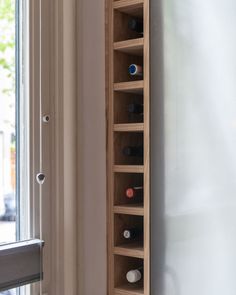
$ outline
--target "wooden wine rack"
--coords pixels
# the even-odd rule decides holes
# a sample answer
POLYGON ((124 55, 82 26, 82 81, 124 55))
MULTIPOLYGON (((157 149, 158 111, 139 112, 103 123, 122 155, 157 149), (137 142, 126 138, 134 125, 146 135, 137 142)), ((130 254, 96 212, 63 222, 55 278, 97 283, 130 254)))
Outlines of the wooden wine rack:
POLYGON ((150 290, 150 215, 150 174, 149 143, 150 139, 149 128, 150 119, 149 110, 150 99, 149 94, 149 0, 106 0, 106 84, 108 129, 107 144, 108 142, 107 155, 108 215, 108 295, 150 295, 150 290), (143 144, 144 151, 143 159, 131 159, 122 155, 122 148, 126 145, 139 145, 143 144), (135 227, 143 229, 143 236, 138 240, 129 244, 122 236, 122 232, 126 227, 135 227), (125 198, 125 188, 137 184, 143 184, 143 197, 134 202, 125 198), (126 273, 130 270, 142 266, 144 270, 143 280, 132 285, 126 281, 126 273), (142 35, 128 29, 128 20, 133 17, 143 20, 144 31, 142 35), (132 117, 127 114, 127 106, 131 103, 143 104, 144 108, 143 116, 132 117), (128 65, 134 62, 143 66, 143 77, 131 77, 128 73, 128 65))

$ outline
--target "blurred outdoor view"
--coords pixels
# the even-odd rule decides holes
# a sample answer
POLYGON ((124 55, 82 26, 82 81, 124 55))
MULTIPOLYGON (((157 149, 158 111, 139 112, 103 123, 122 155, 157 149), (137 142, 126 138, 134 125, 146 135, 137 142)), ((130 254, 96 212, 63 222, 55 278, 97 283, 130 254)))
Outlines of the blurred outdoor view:
MULTIPOLYGON (((11 242, 16 240, 16 228, 15 224, 16 216, 16 203, 15 199, 16 179, 16 149, 15 108, 16 105, 15 76, 15 0, 0 0, 0 243, 5 242, 11 242)), ((3 294, 8 294, 7 292, 3 294)))

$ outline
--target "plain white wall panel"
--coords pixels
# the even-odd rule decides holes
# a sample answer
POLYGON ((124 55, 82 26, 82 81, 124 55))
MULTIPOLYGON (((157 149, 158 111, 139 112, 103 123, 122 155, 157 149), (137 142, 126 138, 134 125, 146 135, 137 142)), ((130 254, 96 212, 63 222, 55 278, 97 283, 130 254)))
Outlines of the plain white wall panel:
POLYGON ((159 1, 153 0, 151 6, 152 46, 151 50, 152 70, 152 166, 152 266, 152 295, 160 294, 171 295, 196 295, 221 294, 234 295, 236 291, 236 281, 234 277, 236 270, 236 197, 236 66, 236 33, 236 2, 232 0, 203 0, 163 1, 163 7, 159 1))

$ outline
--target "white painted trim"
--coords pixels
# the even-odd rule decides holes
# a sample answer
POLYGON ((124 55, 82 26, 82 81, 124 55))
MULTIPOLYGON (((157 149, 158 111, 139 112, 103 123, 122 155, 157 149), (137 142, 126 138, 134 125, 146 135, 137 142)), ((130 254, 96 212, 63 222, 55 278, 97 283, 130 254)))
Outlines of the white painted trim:
POLYGON ((78 202, 77 207, 78 219, 78 295, 103 295, 107 294, 107 275, 106 210, 106 116, 105 93, 105 1, 101 0, 97 1, 93 0, 78 0, 77 9, 77 89, 78 93, 77 114, 77 142, 78 149, 77 164, 78 170, 77 174, 78 190, 78 202))
POLYGON ((67 295, 65 294, 77 295, 77 230, 76 206, 77 200, 76 171, 77 171, 76 162, 77 153, 76 136, 76 34, 76 28, 75 24, 76 20, 76 0, 55 1, 55 57, 55 122, 55 158, 53 171, 55 172, 55 197, 54 232, 54 269, 57 269, 53 273, 52 278, 54 294, 67 295))
MULTIPOLYGON (((44 279, 42 283, 42 292, 51 295, 77 295, 77 227, 76 210, 77 206, 76 165, 77 152, 76 133, 76 15, 76 0, 42 0, 42 77, 41 91, 42 95, 42 114, 50 114, 50 121, 42 126, 43 139, 42 166, 43 171, 46 175, 46 180, 42 187, 42 237, 45 241, 43 262, 44 266, 44 279)), ((31 68, 32 86, 31 93, 32 101, 31 110, 34 115, 32 123, 31 145, 34 149, 31 159, 34 163, 31 170, 33 184, 31 188, 34 197, 32 206, 34 210, 34 226, 33 231, 34 237, 40 237, 40 223, 38 223, 39 212, 38 207, 39 186, 34 180, 34 176, 39 172, 40 166, 38 157, 39 137, 38 131, 39 115, 39 64, 38 60, 39 52, 38 47, 39 21, 39 1, 31 1, 31 68)), ((35 289, 33 294, 37 294, 39 290, 35 289)))

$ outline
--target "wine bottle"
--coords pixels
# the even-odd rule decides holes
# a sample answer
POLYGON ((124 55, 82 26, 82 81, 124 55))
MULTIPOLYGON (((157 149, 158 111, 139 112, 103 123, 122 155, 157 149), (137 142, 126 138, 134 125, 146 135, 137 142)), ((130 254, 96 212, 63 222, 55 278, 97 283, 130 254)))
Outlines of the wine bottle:
POLYGON ((123 231, 123 235, 125 239, 129 239, 131 240, 136 238, 141 235, 141 230, 137 228, 129 228, 131 229, 126 229, 123 231))
POLYGON ((129 29, 138 33, 143 34, 143 21, 138 19, 133 18, 131 19, 130 19, 128 23, 128 27, 129 29))
POLYGON ((143 114, 143 104, 131 103, 133 104, 129 104, 128 107, 128 111, 129 113, 138 114, 143 114))
POLYGON ((128 70, 130 75, 133 76, 143 76, 143 67, 140 65, 134 64, 132 64, 130 65, 128 70))
POLYGON ((142 192, 143 192, 143 186, 133 186, 135 187, 130 187, 126 189, 126 197, 130 199, 135 198, 136 195, 142 192))
POLYGON ((127 272, 126 277, 127 281, 130 283, 135 283, 141 280, 143 276, 143 267, 139 267, 141 268, 131 270, 127 272))
POLYGON ((123 149, 123 155, 133 157, 142 157, 143 155, 143 146, 125 146, 123 149))

